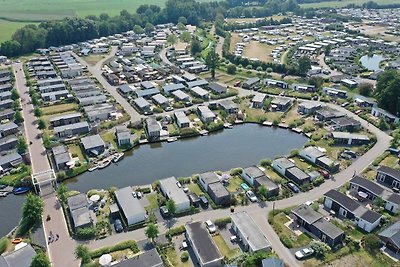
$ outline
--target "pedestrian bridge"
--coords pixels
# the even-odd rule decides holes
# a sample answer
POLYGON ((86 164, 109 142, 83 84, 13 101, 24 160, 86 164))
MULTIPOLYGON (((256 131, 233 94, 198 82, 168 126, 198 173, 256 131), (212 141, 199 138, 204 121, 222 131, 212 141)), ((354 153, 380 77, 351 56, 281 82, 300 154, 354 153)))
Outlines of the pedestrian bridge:
POLYGON ((32 180, 32 184, 34 185, 36 193, 40 194, 41 196, 45 196, 51 194, 55 191, 56 183, 56 177, 55 173, 53 169, 50 169, 45 171, 34 173, 31 176, 32 180))

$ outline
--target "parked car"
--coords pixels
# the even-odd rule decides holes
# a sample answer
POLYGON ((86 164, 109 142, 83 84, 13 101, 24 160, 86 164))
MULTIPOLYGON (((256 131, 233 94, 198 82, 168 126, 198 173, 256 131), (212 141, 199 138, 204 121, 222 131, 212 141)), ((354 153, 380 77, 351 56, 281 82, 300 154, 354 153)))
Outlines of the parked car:
POLYGON ((199 196, 200 202, 201 205, 206 208, 209 206, 209 203, 206 197, 204 196, 199 196))
POLYGON ((132 195, 135 199, 137 196, 136 192, 134 191, 133 190, 132 195))
POLYGON ((114 223, 114 227, 116 232, 119 233, 121 233, 124 229, 122 223, 120 219, 116 219, 114 223))
POLYGON ((296 184, 290 182, 290 183, 287 184, 288 187, 295 193, 299 193, 300 191, 299 187, 295 185, 296 184))
POLYGON ((311 248, 304 248, 296 252, 295 253, 295 257, 300 260, 305 259, 313 255, 314 254, 314 250, 311 248))
POLYGON ((185 102, 184 106, 185 104, 185 107, 189 107, 193 105, 193 103, 189 101, 185 102))
POLYGON ((251 202, 257 202, 258 200, 255 194, 250 190, 247 190, 249 191, 245 191, 247 192, 245 193, 248 198, 249 198, 251 202))
POLYGON ((341 107, 345 107, 349 105, 351 103, 347 102, 344 102, 346 103, 341 104, 341 107))
POLYGON ((234 87, 239 87, 241 85, 241 81, 237 81, 234 83, 234 87))
POLYGON ((137 198, 140 199, 141 199, 143 195, 142 194, 141 192, 137 192, 136 195, 137 193, 137 198))
POLYGON ((169 212, 166 206, 161 206, 160 208, 160 212, 163 217, 167 217, 169 216, 169 212))
POLYGON ((178 181, 177 180, 176 184, 178 188, 181 188, 182 186, 180 182, 178 181))
POLYGON ((318 172, 326 179, 330 178, 330 176, 329 172, 323 169, 319 169, 318 172))
POLYGON ((208 221, 205 221, 206 226, 209 232, 210 234, 211 232, 211 234, 216 232, 216 229, 217 231, 215 224, 210 220, 206 220, 208 221))

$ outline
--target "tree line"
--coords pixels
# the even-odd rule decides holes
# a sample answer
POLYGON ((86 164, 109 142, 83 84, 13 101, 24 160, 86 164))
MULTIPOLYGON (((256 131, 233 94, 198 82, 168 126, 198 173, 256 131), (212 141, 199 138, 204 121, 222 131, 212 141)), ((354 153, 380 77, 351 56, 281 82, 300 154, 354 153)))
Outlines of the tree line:
POLYGON ((57 21, 53 21, 43 22, 38 25, 29 24, 19 29, 15 32, 10 40, 1 43, 0 48, 0 54, 12 57, 33 52, 37 49, 41 48, 71 44, 105 36, 107 36, 133 29, 136 33, 149 32, 155 29, 153 25, 167 23, 178 23, 178 18, 184 18, 188 24, 199 25, 204 21, 214 21, 218 14, 228 17, 236 16, 257 17, 267 16, 281 12, 292 11, 300 9, 295 0, 268 0, 262 7, 243 7, 243 6, 231 8, 228 1, 212 2, 197 2, 194 0, 168 0, 164 8, 154 5, 141 5, 134 14, 122 9, 119 15, 112 17, 105 13, 98 16, 91 15, 84 18, 67 18, 57 21))

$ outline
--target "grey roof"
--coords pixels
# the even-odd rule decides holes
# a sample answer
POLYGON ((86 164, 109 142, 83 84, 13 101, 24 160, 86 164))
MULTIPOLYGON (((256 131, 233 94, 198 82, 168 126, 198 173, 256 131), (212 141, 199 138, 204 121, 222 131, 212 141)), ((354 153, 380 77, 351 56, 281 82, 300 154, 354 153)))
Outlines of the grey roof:
POLYGON ((163 91, 166 92, 170 92, 182 89, 185 89, 185 86, 183 84, 179 83, 175 84, 167 84, 163 86, 163 91))
POLYGON ((318 158, 324 156, 324 153, 323 153, 315 147, 311 146, 305 148, 302 150, 312 157, 318 158))
POLYGON ((374 211, 370 210, 367 209, 360 217, 364 220, 369 222, 372 223, 376 222, 378 220, 382 217, 382 215, 374 211))
POLYGON ((368 141, 370 140, 368 136, 367 135, 355 134, 347 132, 332 132, 332 136, 335 140, 336 138, 343 139, 350 139, 350 138, 354 140, 364 140, 368 141))
POLYGON ((259 93, 255 94, 255 95, 252 100, 252 102, 263 102, 265 100, 266 96, 267 95, 262 93, 259 93))
POLYGON ((210 184, 215 183, 220 181, 218 176, 213 172, 205 172, 207 173, 203 173, 199 175, 200 177, 206 184, 210 184))
POLYGON ((357 175, 349 181, 351 183, 349 184, 354 184, 360 186, 374 194, 374 195, 384 197, 385 193, 385 191, 389 193, 388 191, 387 191, 379 185, 375 183, 374 182, 357 175))
POLYGON ((126 217, 130 217, 139 214, 145 213, 145 210, 138 199, 133 197, 132 193, 132 189, 129 187, 125 187, 116 191, 115 194, 116 199, 119 204, 119 205, 126 217))
POLYGON ((135 106, 136 105, 140 108, 142 109, 147 107, 151 105, 147 100, 142 97, 141 97, 134 99, 135 106))
POLYGON ((190 73, 187 72, 181 77, 188 81, 194 81, 198 78, 196 76, 190 73))
POLYGON ((113 266, 114 267, 163 267, 164 265, 160 256, 155 248, 152 249, 144 252, 139 255, 126 260, 121 261, 113 266))
POLYGON ((400 180, 400 170, 395 169, 385 166, 381 166, 376 170, 379 172, 385 173, 386 174, 398 180, 400 180))
POLYGON ((14 162, 18 162, 22 160, 22 158, 18 153, 14 152, 12 153, 0 156, 0 167, 5 164, 11 163, 14 162))
POLYGON ((346 195, 336 190, 333 190, 333 189, 323 194, 338 203, 342 206, 348 210, 352 212, 356 211, 360 206, 360 204, 359 204, 350 198, 346 195))
POLYGON ((344 117, 334 118, 330 121, 333 123, 343 127, 348 126, 357 126, 361 124, 360 122, 351 117, 346 117, 346 116, 344 117))
POLYGON ((215 183, 209 184, 209 190, 213 192, 214 195, 218 198, 222 197, 226 197, 230 195, 230 193, 228 191, 221 183, 217 182, 215 183))
POLYGON ((267 177, 268 176, 262 175, 264 176, 257 177, 256 180, 259 184, 263 186, 269 191, 278 189, 279 191, 279 186, 267 177))
POLYGON ((295 164, 286 158, 284 157, 276 159, 272 162, 274 162, 278 164, 284 168, 285 169, 287 169, 295 166, 295 164))
POLYGON ((205 80, 195 80, 197 81, 187 82, 188 87, 191 88, 198 86, 201 87, 199 86, 204 86, 208 84, 209 83, 205 80))
POLYGON ((99 134, 85 137, 84 136, 81 140, 81 142, 85 150, 89 150, 95 148, 103 146, 105 146, 105 144, 102 138, 98 135, 99 134))
MULTIPOLYGON (((323 157, 319 157, 318 160, 319 161, 326 165, 327 166, 334 166, 335 164, 335 162, 331 159, 326 156, 321 156, 323 157)), ((338 164, 337 162, 336 164, 338 164)))
POLYGON ((56 127, 55 126, 53 130, 56 133, 62 132, 66 130, 73 129, 89 128, 89 124, 85 121, 81 122, 79 122, 77 123, 64 125, 56 127))
POLYGON ((0 125, 0 132, 2 131, 6 131, 11 130, 19 127, 18 126, 18 125, 13 122, 7 122, 9 123, 1 124, 0 125))
POLYGON ((239 212, 231 215, 232 223, 236 226, 238 230, 241 234, 241 236, 245 237, 247 242, 253 251, 265 250, 271 247, 269 240, 265 236, 258 226, 248 214, 247 212, 239 212))
POLYGON ((326 235, 333 239, 345 233, 344 232, 344 231, 339 228, 330 222, 329 222, 324 219, 320 219, 313 224, 313 225, 322 232, 326 235))
POLYGON ((160 186, 164 192, 168 195, 168 198, 173 199, 176 204, 185 203, 185 202, 189 202, 189 200, 187 196, 182 189, 177 186, 177 181, 175 177, 171 177, 160 180, 160 186))
POLYGON ((278 105, 282 105, 284 106, 290 103, 291 103, 291 99, 287 98, 280 97, 276 97, 272 100, 271 104, 278 105))
POLYGON ((76 113, 67 114, 65 115, 57 116, 50 118, 50 122, 52 122, 64 119, 79 118, 81 117, 81 113, 76 112, 76 113))
POLYGON ((93 223, 93 220, 91 216, 90 210, 86 207, 82 207, 82 208, 72 210, 71 212, 72 220, 73 218, 73 223, 75 228, 81 227, 89 225, 93 223))
POLYGON ((175 116, 180 123, 190 123, 190 120, 183 111, 178 111, 174 113, 175 116))
POLYGON ((214 118, 216 117, 215 113, 210 110, 207 106, 198 106, 197 109, 201 112, 201 116, 207 118, 214 118))
POLYGON ((320 219, 323 218, 322 214, 319 213, 314 210, 309 206, 304 204, 302 204, 292 209, 292 213, 304 220, 309 224, 313 224, 314 223, 320 219))
POLYGON ((157 132, 162 130, 161 126, 160 125, 156 119, 156 117, 152 116, 147 118, 146 119, 146 123, 148 132, 157 132))
POLYGON ((205 96, 209 94, 208 91, 207 91, 202 88, 198 86, 196 86, 190 89, 190 90, 196 94, 200 96, 205 96))
POLYGON ((79 102, 82 104, 95 103, 105 102, 107 98, 106 97, 105 95, 96 95, 98 96, 93 96, 81 98, 79 98, 79 102))
POLYGON ((225 109, 225 110, 236 109, 238 108, 238 105, 231 100, 227 99, 226 99, 219 101, 219 105, 225 109))
POLYGON ((152 89, 141 90, 137 90, 136 93, 138 97, 143 97, 150 96, 160 93, 160 90, 157 88, 150 88, 152 89))
POLYGON ((67 200, 68 206, 71 211, 74 210, 79 209, 83 207, 87 207, 88 205, 88 201, 86 195, 82 193, 79 194, 74 196, 69 197, 67 200))
POLYGON ((400 248, 400 221, 397 221, 384 230, 379 233, 378 236, 390 239, 397 247, 398 248, 400 248))
POLYGON ((318 108, 322 106, 322 104, 315 102, 308 101, 304 101, 300 103, 299 106, 300 107, 307 109, 309 109, 318 108))
POLYGON ((262 267, 284 267, 284 263, 283 260, 276 258, 269 258, 267 259, 263 259, 262 262, 262 267))
POLYGON ((254 179, 255 178, 260 177, 265 175, 263 171, 261 171, 261 169, 256 166, 251 166, 243 169, 243 173, 245 173, 254 179))
POLYGON ((161 105, 169 102, 167 98, 161 94, 157 94, 153 96, 152 95, 152 99, 157 102, 157 103, 161 105))
POLYGON ((58 145, 60 146, 53 147, 52 150, 56 164, 60 164, 69 162, 71 159, 71 157, 66 146, 64 145, 58 145))
POLYGON ((35 257, 36 253, 35 251, 30 244, 27 244, 27 245, 19 249, 6 254, 0 256, 0 267, 30 267, 33 259, 35 257))
POLYGON ((316 111, 317 114, 319 114, 324 117, 331 118, 335 118, 344 116, 345 114, 339 111, 329 108, 324 108, 316 111))
POLYGON ((172 92, 173 95, 179 99, 182 99, 180 100, 187 98, 189 98, 189 95, 184 92, 180 90, 175 90, 177 91, 172 92))
POLYGON ((251 85, 257 83, 261 82, 259 81, 261 80, 257 77, 252 77, 254 78, 250 78, 244 82, 244 84, 251 85))
POLYGON ((146 89, 148 89, 155 88, 156 86, 155 84, 149 81, 143 81, 142 83, 141 81, 141 86, 146 89))
POLYGON ((126 84, 119 86, 118 88, 121 92, 125 94, 134 92, 137 89, 134 86, 126 84))
POLYGON ((223 93, 227 92, 227 85, 214 82, 213 82, 208 85, 209 89, 217 93, 223 93))
POLYGON ((220 260, 224 257, 220 253, 218 248, 215 244, 208 231, 206 230, 204 225, 200 222, 194 222, 185 225, 186 232, 193 245, 193 249, 197 251, 202 265, 216 261, 220 260))

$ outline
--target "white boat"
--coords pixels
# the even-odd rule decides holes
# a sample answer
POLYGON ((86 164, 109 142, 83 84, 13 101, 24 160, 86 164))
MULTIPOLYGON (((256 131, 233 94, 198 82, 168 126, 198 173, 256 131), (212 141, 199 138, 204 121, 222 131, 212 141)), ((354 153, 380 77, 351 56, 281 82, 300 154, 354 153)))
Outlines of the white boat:
POLYGON ((8 194, 8 192, 0 192, 0 197, 6 197, 8 194))
POLYGON ((90 172, 91 172, 97 169, 98 169, 98 165, 95 165, 87 170, 90 172))
POLYGON ((178 140, 178 138, 176 137, 170 137, 167 139, 167 142, 171 143, 169 142, 174 142, 178 140))
POLYGON ((102 161, 98 166, 99 169, 102 169, 110 165, 112 161, 112 159, 106 159, 102 161))
POLYGON ((225 123, 224 126, 224 128, 231 129, 234 127, 229 123, 225 123))
POLYGON ((112 161, 115 163, 122 159, 122 157, 125 155, 122 153, 119 153, 115 154, 112 161))

